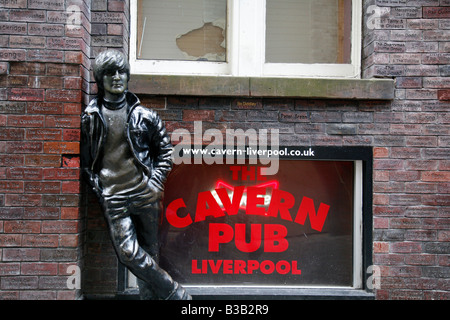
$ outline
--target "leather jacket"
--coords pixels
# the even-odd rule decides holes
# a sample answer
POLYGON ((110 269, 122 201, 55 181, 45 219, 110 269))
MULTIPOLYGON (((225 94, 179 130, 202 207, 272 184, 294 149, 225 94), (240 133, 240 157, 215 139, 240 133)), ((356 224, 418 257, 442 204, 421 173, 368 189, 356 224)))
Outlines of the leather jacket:
MULTIPOLYGON (((127 114, 126 137, 132 153, 139 164, 143 167, 145 172, 154 186, 162 192, 164 183, 172 167, 172 160, 171 158, 173 149, 168 135, 162 121, 157 113, 140 105, 139 99, 131 92, 126 92, 127 106, 127 114)), ((103 151, 103 146, 107 136, 107 127, 101 111, 101 106, 98 98, 94 98, 86 108, 81 117, 81 159, 82 173, 87 179, 93 188, 97 195, 101 195, 101 187, 98 176, 100 169, 101 156, 103 151)))

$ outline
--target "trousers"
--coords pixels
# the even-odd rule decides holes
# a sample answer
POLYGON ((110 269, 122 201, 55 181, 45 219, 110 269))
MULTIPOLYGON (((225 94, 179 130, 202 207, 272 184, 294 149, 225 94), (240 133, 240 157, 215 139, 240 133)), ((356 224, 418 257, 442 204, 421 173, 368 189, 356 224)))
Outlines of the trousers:
POLYGON ((124 265, 137 277, 141 299, 150 300, 191 300, 190 296, 182 286, 172 279, 170 275, 158 265, 159 249, 159 239, 158 235, 161 207, 160 201, 154 201, 148 187, 132 194, 106 196, 102 197, 101 201, 110 236, 119 261, 124 265))

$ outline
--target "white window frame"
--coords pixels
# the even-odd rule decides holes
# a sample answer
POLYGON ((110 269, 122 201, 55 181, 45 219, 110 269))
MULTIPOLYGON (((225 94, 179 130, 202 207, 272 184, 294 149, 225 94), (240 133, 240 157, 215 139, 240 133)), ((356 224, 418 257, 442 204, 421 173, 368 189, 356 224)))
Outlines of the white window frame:
POLYGON ((278 63, 265 63, 265 26, 266 0, 227 0, 227 33, 226 40, 227 62, 191 61, 157 60, 147 60, 137 59, 137 33, 137 0, 130 0, 130 65, 132 74, 173 75, 190 75, 252 77, 287 77, 291 78, 312 77, 341 78, 360 78, 361 56, 361 38, 362 0, 352 0, 351 64, 324 64, 278 63))

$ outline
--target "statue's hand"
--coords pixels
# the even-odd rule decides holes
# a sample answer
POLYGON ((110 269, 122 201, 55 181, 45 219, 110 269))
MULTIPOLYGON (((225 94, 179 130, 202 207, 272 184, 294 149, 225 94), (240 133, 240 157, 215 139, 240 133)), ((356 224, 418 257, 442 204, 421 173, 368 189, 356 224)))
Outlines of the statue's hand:
POLYGON ((149 178, 148 185, 150 189, 149 195, 150 193, 150 201, 155 202, 155 201, 159 201, 162 197, 163 193, 163 190, 155 180, 149 178))
POLYGON ((102 194, 102 191, 100 187, 99 179, 98 175, 95 174, 91 172, 89 174, 90 185, 92 186, 92 189, 99 198, 102 194))

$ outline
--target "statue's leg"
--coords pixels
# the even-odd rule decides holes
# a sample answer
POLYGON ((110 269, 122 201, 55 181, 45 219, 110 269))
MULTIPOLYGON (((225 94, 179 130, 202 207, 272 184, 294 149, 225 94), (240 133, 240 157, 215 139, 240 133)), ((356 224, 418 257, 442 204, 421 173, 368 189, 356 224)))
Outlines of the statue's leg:
POLYGON ((120 261, 124 265, 139 279, 152 289, 155 295, 161 299, 189 299, 181 289, 178 283, 174 282, 168 273, 161 269, 151 255, 144 250, 139 244, 135 225, 129 213, 129 200, 125 201, 104 201, 105 216, 109 227, 110 234, 115 250, 120 261))
MULTIPOLYGON (((138 240, 141 246, 146 252, 150 254, 154 261, 158 264, 159 260, 160 241, 159 238, 160 218, 162 209, 161 208, 161 204, 157 203, 147 203, 144 201, 137 201, 134 205, 133 215, 132 217, 136 227, 138 240)), ((174 281, 175 288, 176 288, 170 298, 176 300, 188 300, 192 298, 181 285, 174 281)), ((138 280, 141 298, 144 299, 148 299, 153 295, 157 294, 150 284, 150 286, 144 281, 138 280)))

